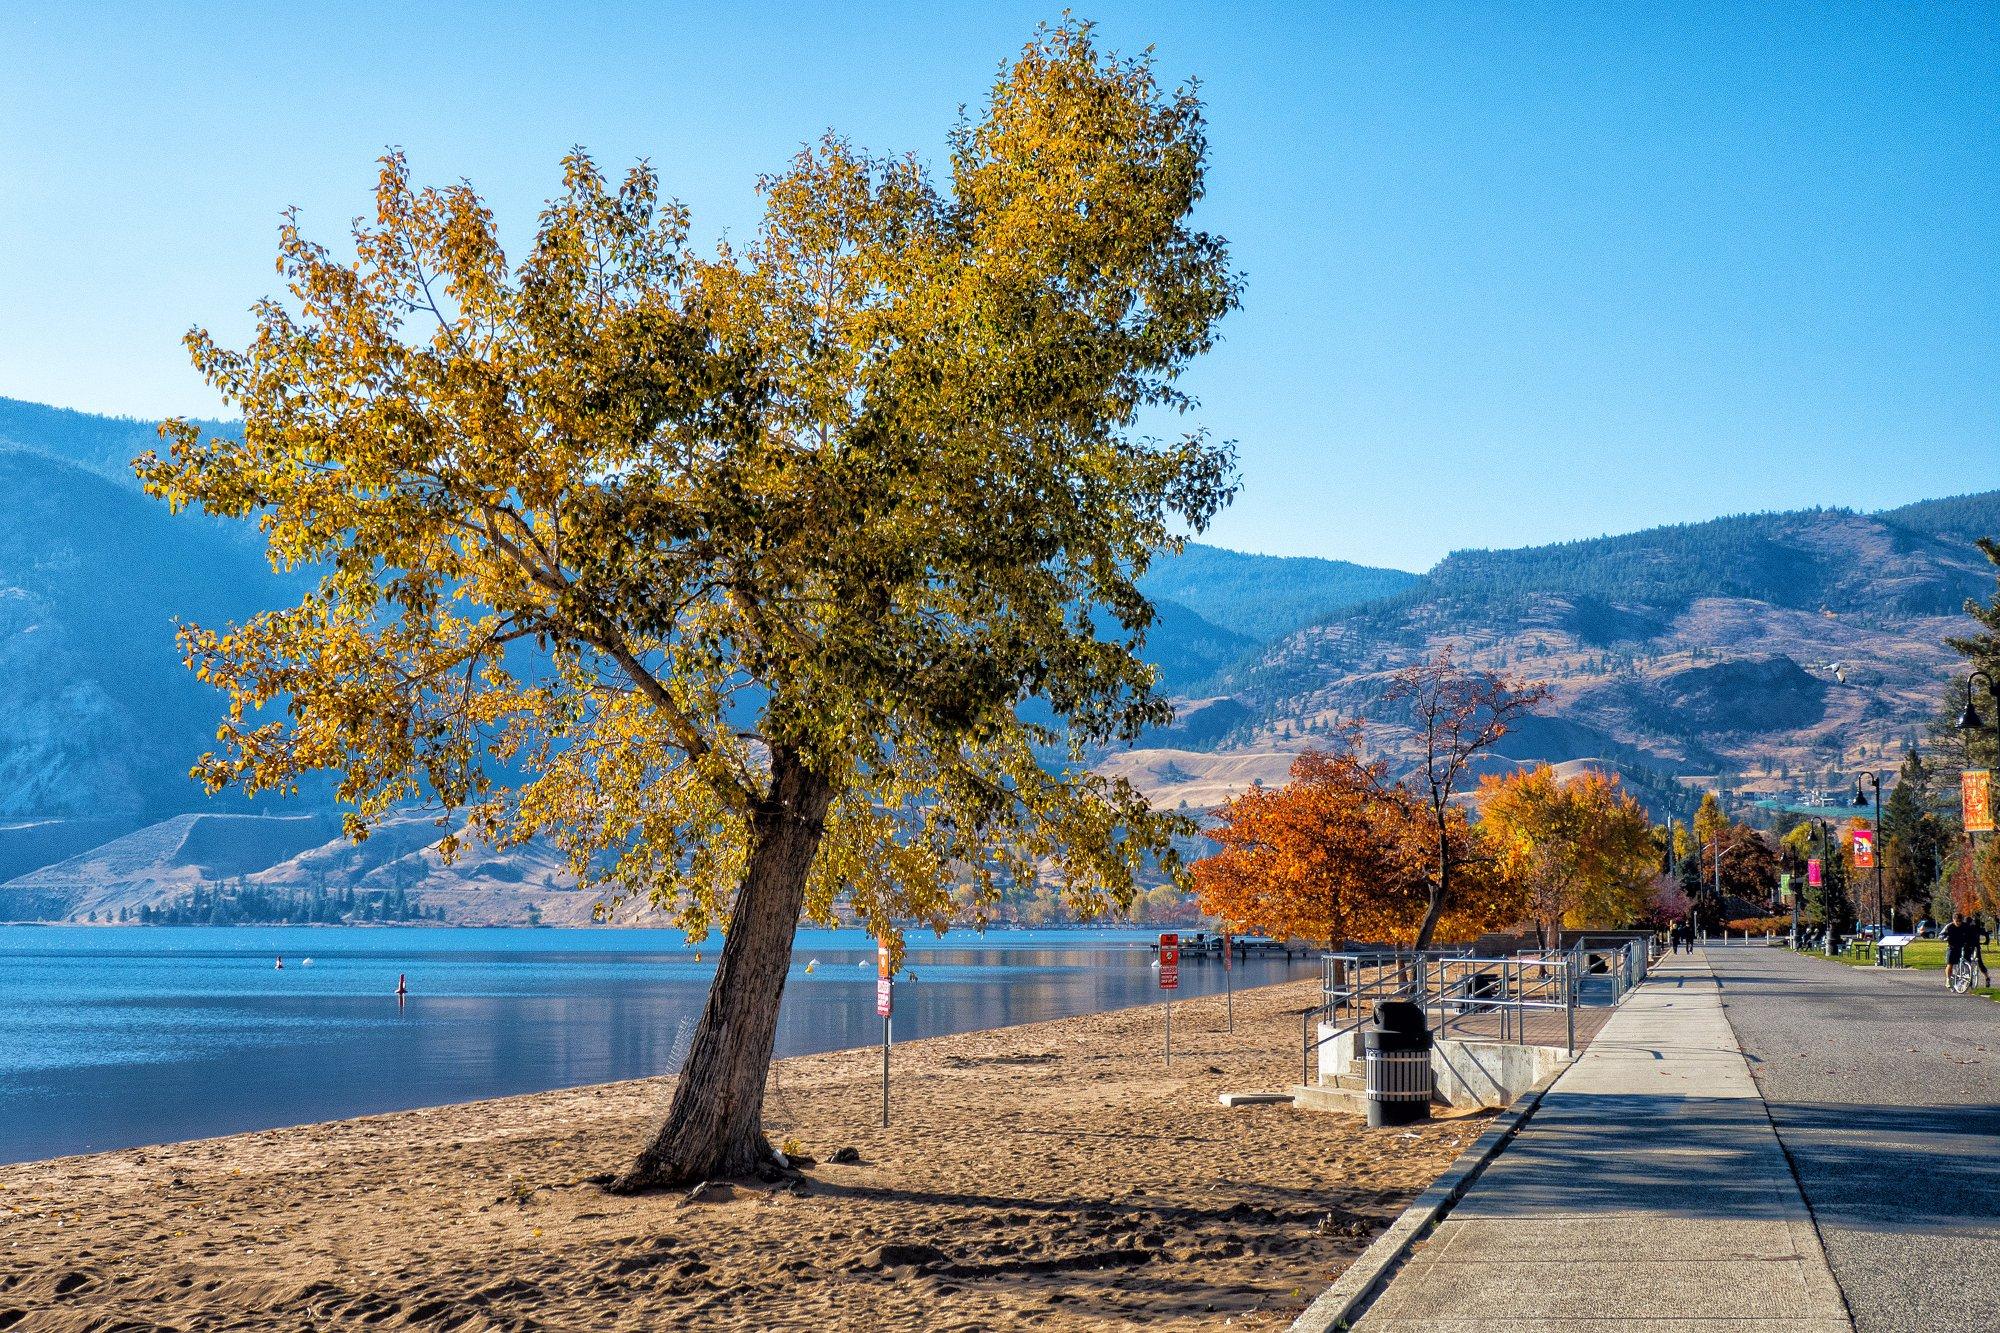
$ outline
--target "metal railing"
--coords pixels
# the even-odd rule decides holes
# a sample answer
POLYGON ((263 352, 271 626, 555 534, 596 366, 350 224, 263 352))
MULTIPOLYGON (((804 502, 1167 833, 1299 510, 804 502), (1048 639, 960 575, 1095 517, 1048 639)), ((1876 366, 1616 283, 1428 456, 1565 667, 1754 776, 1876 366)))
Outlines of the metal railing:
POLYGON ((1379 951, 1331 953, 1321 955, 1321 1004, 1302 1011, 1301 1055, 1303 1084, 1314 1083, 1310 1065, 1317 1049, 1372 1020, 1376 1005, 1384 1001, 1412 999, 1422 991, 1425 964, 1432 960, 1464 957, 1463 951, 1425 953, 1379 951), (1314 1026, 1322 1022, 1330 1024, 1332 1031, 1315 1039, 1314 1026))
POLYGON ((1594 941, 1586 937, 1567 949, 1536 951, 1491 958, 1476 958, 1463 951, 1333 953, 1322 955, 1321 1003, 1302 1012, 1301 1055, 1302 1083, 1312 1084, 1312 1059, 1318 1049, 1371 1021, 1376 1006, 1386 1000, 1408 1001, 1423 1008, 1432 1037, 1560 1046, 1573 1055, 1576 1049, 1576 1010, 1580 1004, 1600 999, 1606 1006, 1620 1003, 1645 977, 1651 953, 1645 940, 1623 937, 1594 941), (1327 1023, 1329 1031, 1316 1037, 1314 1026, 1327 1023))
POLYGON ((1431 1030, 1435 1037, 1555 1046, 1575 1052, 1575 1014, 1581 989, 1583 957, 1574 950, 1524 953, 1505 957, 1442 959, 1426 966, 1420 1001, 1432 1017, 1431 1030))

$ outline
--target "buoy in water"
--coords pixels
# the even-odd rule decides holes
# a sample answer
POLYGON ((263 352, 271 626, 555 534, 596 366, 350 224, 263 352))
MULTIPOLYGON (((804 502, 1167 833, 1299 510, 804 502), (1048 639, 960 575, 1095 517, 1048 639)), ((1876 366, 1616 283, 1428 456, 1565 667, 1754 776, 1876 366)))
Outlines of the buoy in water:
POLYGON ((282 970, 284 966, 282 957, 277 957, 274 970, 282 970))
POLYGON ((398 984, 396 993, 399 998, 406 996, 407 992, 406 974, 399 974, 398 984))

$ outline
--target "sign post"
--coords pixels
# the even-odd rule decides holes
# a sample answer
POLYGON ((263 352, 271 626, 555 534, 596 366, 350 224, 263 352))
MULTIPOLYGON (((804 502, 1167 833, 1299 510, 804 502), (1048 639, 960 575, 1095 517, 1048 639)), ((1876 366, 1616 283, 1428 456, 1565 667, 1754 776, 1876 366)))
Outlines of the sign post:
POLYGON ((1232 956, 1232 938, 1228 928, 1224 927, 1221 937, 1222 943, 1222 961, 1225 973, 1226 1005, 1228 1031, 1233 1035, 1233 982, 1231 978, 1232 956))
POLYGON ((1171 1066, 1171 1019, 1172 993, 1178 986, 1179 938, 1176 932, 1164 932, 1159 935, 1158 952, 1158 986, 1167 993, 1165 1012, 1165 1062, 1171 1066))
POLYGON ((878 976, 876 992, 876 1011, 883 1021, 882 1056, 882 1126, 886 1129, 890 1122, 890 1055, 892 1024, 893 988, 889 947, 881 943, 878 947, 878 976))

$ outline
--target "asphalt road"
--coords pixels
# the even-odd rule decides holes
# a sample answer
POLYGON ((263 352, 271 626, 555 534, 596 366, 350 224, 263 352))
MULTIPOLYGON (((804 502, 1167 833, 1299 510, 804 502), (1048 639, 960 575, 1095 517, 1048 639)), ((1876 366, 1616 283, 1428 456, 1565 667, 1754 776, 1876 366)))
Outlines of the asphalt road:
POLYGON ((1724 1009, 1752 1069, 1818 1224, 1825 1251, 1861 1333, 1933 1333, 1937 1330, 2000 1330, 2000 1003, 1946 992, 1941 973, 1858 970, 1768 947, 1710 944, 1705 952, 1723 988, 1724 1009))

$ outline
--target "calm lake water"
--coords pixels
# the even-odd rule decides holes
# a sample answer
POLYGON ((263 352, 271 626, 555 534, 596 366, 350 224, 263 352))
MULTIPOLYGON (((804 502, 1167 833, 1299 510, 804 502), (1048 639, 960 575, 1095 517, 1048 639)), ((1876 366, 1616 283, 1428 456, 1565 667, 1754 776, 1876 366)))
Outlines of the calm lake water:
MULTIPOLYGON (((29 1160, 672 1072, 705 999, 719 937, 710 937, 699 960, 677 931, 294 927, 0 927, 0 1161, 29 1160), (399 974, 407 974, 410 994, 400 1006, 394 993, 399 974)), ((899 1041, 1159 1002, 1148 931, 1049 930, 913 936, 896 997, 895 1035, 899 1041)), ((783 1056, 879 1042, 873 944, 862 931, 803 930, 799 935, 776 1042, 783 1056)), ((1232 975, 1238 988, 1310 975, 1315 965, 1301 958, 1240 960, 1232 975)), ((1225 982, 1219 962, 1185 961, 1178 998, 1219 991, 1225 982)))

